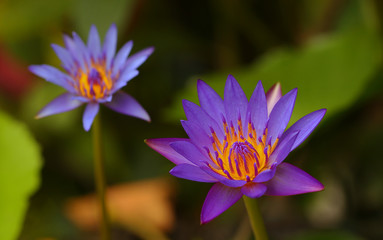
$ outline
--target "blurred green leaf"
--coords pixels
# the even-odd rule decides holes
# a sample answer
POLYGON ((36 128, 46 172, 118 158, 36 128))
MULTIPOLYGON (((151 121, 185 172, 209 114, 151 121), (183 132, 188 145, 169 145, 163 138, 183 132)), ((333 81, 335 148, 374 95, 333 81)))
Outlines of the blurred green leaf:
POLYGON ((92 24, 96 25, 98 29, 101 36, 103 36, 112 23, 116 23, 119 28, 121 29, 126 26, 123 24, 127 24, 129 19, 132 12, 133 7, 136 2, 135 0, 128 1, 122 0, 112 0, 108 1, 100 0, 80 0, 74 5, 73 18, 78 28, 78 32, 83 36, 87 35, 92 24))
POLYGON ((61 18, 71 5, 73 1, 67 0, 60 0, 56 1, 44 0, 18 0, 14 1, 5 1, 0 4, 0 36, 2 40, 13 41, 16 39, 21 39, 35 34, 41 27, 47 23, 52 23, 56 20, 61 18))
POLYGON ((0 197, 0 239, 5 240, 11 240, 16 239, 21 228, 26 210, 27 210, 29 198, 39 185, 39 171, 41 166, 42 158, 40 154, 40 150, 38 145, 31 135, 27 128, 22 124, 12 119, 5 114, 0 112, 0 197))
MULTIPOLYGON (((258 80, 262 80, 266 90, 276 82, 281 82, 283 92, 285 93, 295 87, 299 89, 293 116, 291 122, 295 122, 299 118, 317 109, 328 108, 327 116, 350 106, 362 93, 368 82, 376 72, 381 61, 381 48, 380 39, 375 29, 371 25, 371 17, 364 17, 365 10, 358 9, 359 13, 354 22, 359 22, 331 35, 317 38, 300 49, 281 48, 267 54, 263 58, 247 67, 210 74, 200 77, 215 89, 218 93, 222 95, 227 75, 232 73, 238 81, 249 98, 258 80)), ((165 112, 167 120, 178 120, 185 117, 181 107, 181 99, 185 98, 194 102, 198 102, 196 86, 197 77, 194 77, 185 89, 177 95, 174 105, 165 112)))

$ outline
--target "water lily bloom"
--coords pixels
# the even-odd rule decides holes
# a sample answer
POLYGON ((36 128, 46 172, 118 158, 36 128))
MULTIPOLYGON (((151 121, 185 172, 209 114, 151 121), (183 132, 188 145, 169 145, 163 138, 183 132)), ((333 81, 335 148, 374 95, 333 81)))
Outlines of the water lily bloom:
POLYGON ((293 110, 298 89, 294 89, 282 96, 280 85, 275 85, 265 94, 261 81, 259 81, 249 101, 234 76, 229 75, 225 87, 223 99, 209 86, 200 79, 197 84, 200 106, 186 100, 183 101, 183 107, 188 121, 180 121, 189 138, 178 138, 148 139, 145 143, 177 165, 169 173, 177 177, 195 181, 215 183, 208 193, 201 212, 201 223, 208 222, 226 210, 244 195, 253 198, 258 198, 264 195, 293 195, 323 190, 324 186, 317 180, 302 170, 288 163, 283 162, 289 153, 302 143, 322 119, 326 111, 325 109, 315 111, 302 118, 285 131, 293 110))
POLYGON ((139 73, 137 69, 152 53, 155 48, 149 47, 129 57, 128 57, 133 45, 132 41, 127 42, 116 54, 117 32, 116 24, 112 24, 106 34, 103 45, 101 45, 100 38, 96 27, 92 26, 89 33, 87 45, 86 45, 74 31, 71 37, 64 35, 65 48, 55 44, 51 44, 53 49, 61 61, 65 73, 49 65, 33 65, 29 67, 30 71, 47 81, 62 87, 67 91, 52 101, 47 105, 37 114, 36 118, 41 118, 47 116, 72 110, 86 103, 86 107, 83 116, 83 127, 87 132, 90 128, 93 121, 99 110, 100 103, 117 112, 150 121, 149 116, 142 106, 131 96, 120 90, 124 86, 139 73))

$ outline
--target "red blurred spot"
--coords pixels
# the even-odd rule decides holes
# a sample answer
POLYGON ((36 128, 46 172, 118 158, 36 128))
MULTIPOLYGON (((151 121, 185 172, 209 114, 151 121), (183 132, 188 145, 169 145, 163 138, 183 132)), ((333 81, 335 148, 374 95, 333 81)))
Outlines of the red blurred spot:
POLYGON ((4 46, 0 44, 0 91, 5 94, 12 98, 19 99, 25 95, 31 87, 33 83, 33 75, 28 71, 27 67, 23 64, 10 53, 7 50, 4 46))

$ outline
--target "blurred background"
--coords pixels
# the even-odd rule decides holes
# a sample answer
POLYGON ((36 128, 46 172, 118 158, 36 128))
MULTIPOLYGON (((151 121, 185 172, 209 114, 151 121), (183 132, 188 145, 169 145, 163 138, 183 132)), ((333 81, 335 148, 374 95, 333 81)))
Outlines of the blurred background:
POLYGON ((196 79, 203 79, 222 95, 227 75, 232 74, 240 83, 249 98, 258 80, 262 80, 266 89, 276 82, 281 82, 283 94, 297 86, 298 96, 291 123, 308 113, 321 108, 328 108, 327 115, 310 137, 285 160, 300 167, 324 183, 326 191, 298 196, 284 197, 262 197, 259 202, 271 239, 303 240, 320 239, 383 239, 383 80, 382 50, 383 2, 376 0, 320 0, 316 1, 250 0, 237 1, 223 0, 200 1, 98 0, 1 0, 0 8, 0 239, 53 240, 98 239, 96 206, 94 192, 91 135, 83 130, 81 122, 82 108, 38 120, 33 119, 37 112, 51 100, 63 92, 61 88, 36 77, 27 70, 28 65, 44 63, 59 67, 60 63, 50 46, 52 42, 63 46, 62 35, 76 31, 85 41, 91 24, 96 24, 102 37, 112 22, 118 25, 118 48, 130 39, 134 40, 133 53, 149 46, 155 46, 155 53, 139 68, 140 74, 123 89, 136 98, 151 115, 152 123, 148 123, 101 108, 102 115, 109 203, 113 224, 112 239, 227 239, 244 240, 253 239, 242 200, 207 225, 200 226, 199 216, 204 199, 211 185, 174 178, 167 173, 174 164, 146 146, 143 140, 147 138, 186 137, 179 120, 185 118, 181 103, 182 98, 197 102, 196 79))

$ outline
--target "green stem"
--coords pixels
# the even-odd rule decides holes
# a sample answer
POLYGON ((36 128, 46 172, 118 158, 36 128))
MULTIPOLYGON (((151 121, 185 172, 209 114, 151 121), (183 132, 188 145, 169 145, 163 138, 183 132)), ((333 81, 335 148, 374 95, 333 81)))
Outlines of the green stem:
POLYGON ((261 213, 257 203, 257 199, 250 198, 245 196, 243 196, 244 201, 248 214, 253 232, 256 240, 268 240, 268 236, 266 231, 261 213))
POLYGON ((101 124, 100 117, 100 113, 98 113, 93 123, 93 127, 92 131, 93 135, 93 143, 94 163, 94 167, 95 181, 97 192, 100 209, 101 217, 101 240, 109 240, 110 238, 109 219, 107 210, 106 206, 105 195, 105 188, 106 190, 105 182, 104 165, 103 158, 102 145, 101 124))

